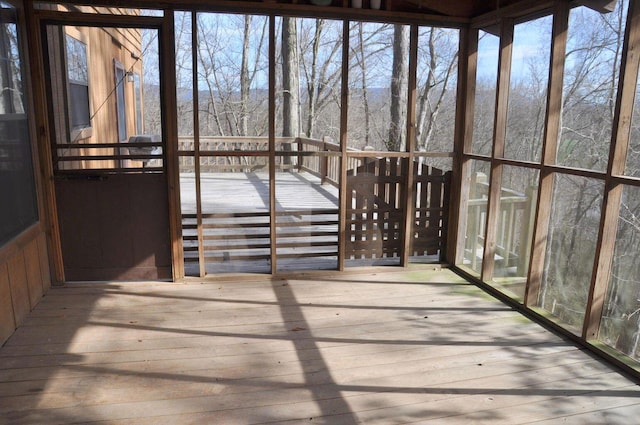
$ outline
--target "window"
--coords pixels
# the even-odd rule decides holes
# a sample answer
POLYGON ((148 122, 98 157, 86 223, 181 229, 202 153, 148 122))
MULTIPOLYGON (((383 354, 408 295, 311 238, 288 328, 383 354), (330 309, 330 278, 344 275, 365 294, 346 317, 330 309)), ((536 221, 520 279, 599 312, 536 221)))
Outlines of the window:
POLYGON ((24 100, 21 54, 19 43, 19 36, 16 23, 15 10, 2 2, 0 18, 0 198, 3 206, 0 210, 0 247, 38 221, 37 207, 28 122, 24 100))
POLYGON ((89 86, 88 65, 87 44, 68 34, 66 34, 65 39, 67 66, 68 97, 70 121, 71 137, 72 141, 91 136, 85 130, 91 128, 91 118, 89 96, 89 86))
POLYGON ((127 127, 125 101, 125 78, 126 74, 122 64, 115 60, 115 86, 117 122, 118 136, 118 141, 125 141, 127 138, 127 127))
POLYGON ((136 134, 143 134, 143 124, 142 101, 142 94, 140 77, 140 73, 134 73, 133 77, 135 100, 135 105, 136 127, 136 134))

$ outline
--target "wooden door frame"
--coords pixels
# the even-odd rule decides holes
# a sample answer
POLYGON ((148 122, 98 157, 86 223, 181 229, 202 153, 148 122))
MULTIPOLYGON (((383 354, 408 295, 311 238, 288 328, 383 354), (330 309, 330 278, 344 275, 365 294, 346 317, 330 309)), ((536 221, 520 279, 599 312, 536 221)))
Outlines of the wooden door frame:
POLYGON ((55 134, 49 108, 51 99, 47 87, 47 76, 45 70, 45 29, 47 25, 65 25, 138 28, 153 29, 158 30, 162 121, 162 134, 166 141, 163 152, 165 156, 163 163, 166 176, 168 196, 169 234, 171 247, 172 277, 174 282, 184 278, 184 261, 183 256, 178 165, 178 145, 175 64, 173 10, 165 10, 163 17, 94 14, 34 9, 32 4, 28 2, 27 18, 29 46, 31 50, 30 61, 31 77, 33 89, 35 120, 38 136, 37 145, 40 161, 40 172, 43 184, 44 200, 44 214, 47 224, 47 232, 53 283, 61 284, 66 281, 63 262, 60 230, 56 202, 51 141, 55 134))

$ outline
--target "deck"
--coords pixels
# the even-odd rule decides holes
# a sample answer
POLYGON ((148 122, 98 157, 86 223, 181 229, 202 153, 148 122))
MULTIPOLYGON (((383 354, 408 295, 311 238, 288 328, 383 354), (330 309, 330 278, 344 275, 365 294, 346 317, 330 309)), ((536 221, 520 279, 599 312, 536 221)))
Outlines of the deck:
MULTIPOLYGON (((270 199, 269 176, 265 171, 247 172, 210 172, 201 174, 200 187, 205 263, 206 272, 210 274, 236 272, 271 273, 270 199)), ((308 270, 334 270, 338 268, 339 192, 338 187, 307 171, 286 171, 275 173, 276 261, 278 272, 308 270)), ((349 177, 351 184, 345 192, 353 198, 347 200, 345 242, 345 263, 347 267, 357 266, 399 265, 403 222, 403 207, 399 207, 401 180, 396 174, 402 171, 395 165, 388 166, 381 161, 369 165, 385 165, 380 169, 372 166, 363 177, 349 177)), ((413 184, 419 195, 415 207, 416 222, 413 227, 409 263, 439 263, 443 242, 445 213, 442 204, 443 173, 435 175, 418 174, 418 163, 414 171, 424 182, 413 184)), ((181 173, 181 202, 186 274, 190 276, 199 276, 196 184, 194 173, 181 173)))
POLYGON ((65 424, 69 423, 158 424, 460 424, 632 424, 640 418, 640 388, 602 362, 524 318, 447 270, 427 270, 425 265, 408 268, 374 268, 281 276, 238 275, 206 281, 193 279, 183 284, 155 282, 139 283, 75 284, 52 289, 0 351, 0 424, 65 424))

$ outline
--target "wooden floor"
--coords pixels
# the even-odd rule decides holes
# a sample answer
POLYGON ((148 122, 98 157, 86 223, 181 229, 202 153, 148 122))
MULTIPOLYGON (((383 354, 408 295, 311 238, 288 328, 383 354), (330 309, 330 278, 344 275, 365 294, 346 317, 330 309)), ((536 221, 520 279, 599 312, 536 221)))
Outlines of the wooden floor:
POLYGON ((78 284, 53 289, 0 351, 0 424, 108 423, 113 424, 458 424, 634 424, 640 421, 640 388, 603 363, 520 316, 446 270, 371 268, 343 273, 304 274, 275 278, 241 275, 206 282, 78 284))

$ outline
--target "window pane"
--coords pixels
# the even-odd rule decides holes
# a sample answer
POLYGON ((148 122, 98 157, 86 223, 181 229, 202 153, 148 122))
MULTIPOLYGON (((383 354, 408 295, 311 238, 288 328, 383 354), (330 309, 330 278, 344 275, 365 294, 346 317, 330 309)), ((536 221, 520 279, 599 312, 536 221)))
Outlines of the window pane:
POLYGON ((120 66, 115 66, 116 102, 117 119, 118 137, 118 141, 124 141, 127 137, 127 114, 125 102, 125 70, 120 66))
POLYGON ((539 162, 541 157, 542 142, 545 119, 551 38, 552 16, 547 16, 535 20, 516 25, 514 29, 514 35, 509 94, 505 154, 505 158, 539 162))
POLYGON ((267 150, 266 137, 268 130, 268 21, 266 17, 250 15, 233 15, 209 13, 198 13, 198 69, 200 96, 200 132, 203 143, 207 143, 206 150, 267 150), (220 137, 221 136, 262 136, 266 139, 261 143, 243 143, 235 145, 206 138, 220 137))
POLYGON ((88 66, 86 44, 66 34, 67 71, 69 80, 73 82, 88 84, 88 66))
POLYGON ((340 125, 342 68, 341 64, 342 50, 342 22, 324 19, 278 18, 276 26, 276 135, 286 137, 305 137, 320 141, 324 140, 339 143, 340 125))
POLYGON ((557 153, 557 163, 566 166, 605 171, 607 166, 612 126, 625 24, 627 1, 618 1, 614 13, 602 14, 586 7, 573 8, 570 14, 563 91, 563 107, 561 135, 557 153))
POLYGON ((89 104, 89 90, 87 85, 70 83, 69 86, 69 98, 71 121, 72 128, 81 128, 90 127, 90 114, 88 106, 89 104))
POLYGON ((499 37, 483 31, 479 31, 479 36, 477 58, 478 56, 476 83, 475 103, 474 110, 473 141, 472 150, 473 153, 484 155, 491 155, 492 150, 497 77, 498 73, 499 41, 499 37))
POLYGON ((636 90, 629 139, 629 146, 627 154, 625 170, 624 174, 628 176, 640 177, 640 77, 636 85, 636 90))
POLYGON ((488 177, 490 173, 490 163, 483 161, 475 161, 471 161, 470 180, 468 191, 468 207, 466 217, 466 236, 463 263, 472 273, 479 276, 482 269, 482 263, 484 256, 484 242, 486 230, 486 218, 489 187, 488 177))
POLYGON ((21 52, 19 45, 15 9, 2 2, 0 9, 0 197, 3 206, 0 210, 0 247, 38 220, 28 121, 24 103, 21 52))
POLYGON ((583 322, 593 266, 603 192, 603 181, 582 177, 556 174, 554 180, 553 198, 542 283, 537 304, 551 313, 569 329, 579 334, 583 322))
POLYGON ((455 121, 457 73, 457 58, 459 38, 459 30, 430 27, 419 27, 417 75, 416 115, 416 150, 426 152, 453 152, 453 144, 455 121))
POLYGON ((406 146, 407 103, 408 83, 409 26, 358 22, 352 24, 350 31, 350 56, 349 93, 348 146, 359 150, 368 149, 380 151, 404 151, 406 146))
POLYGON ((158 30, 145 28, 78 26, 47 25, 46 29, 47 65, 50 76, 52 119, 54 143, 54 172, 74 173, 90 169, 94 172, 139 172, 150 173, 162 171, 163 161, 162 112, 160 97, 158 30), (104 51, 100 40, 114 40, 109 50, 104 51), (137 40, 128 44, 122 40, 137 40))
POLYGON ((67 75, 70 122, 72 130, 80 130, 91 126, 89 87, 89 75, 88 68, 87 47, 85 43, 67 34, 65 35, 66 45, 66 59, 67 75))
POLYGON ((623 192, 612 268, 600 328, 599 337, 601 341, 617 350, 640 361, 639 345, 640 341, 640 261, 638 263, 637 248, 640 244, 640 188, 636 187, 626 186, 623 192))
POLYGON ((510 295, 519 300, 523 300, 526 280, 528 275, 531 246, 537 201, 538 179, 539 174, 538 170, 504 165, 502 173, 500 207, 497 226, 496 247, 493 282, 510 295))

